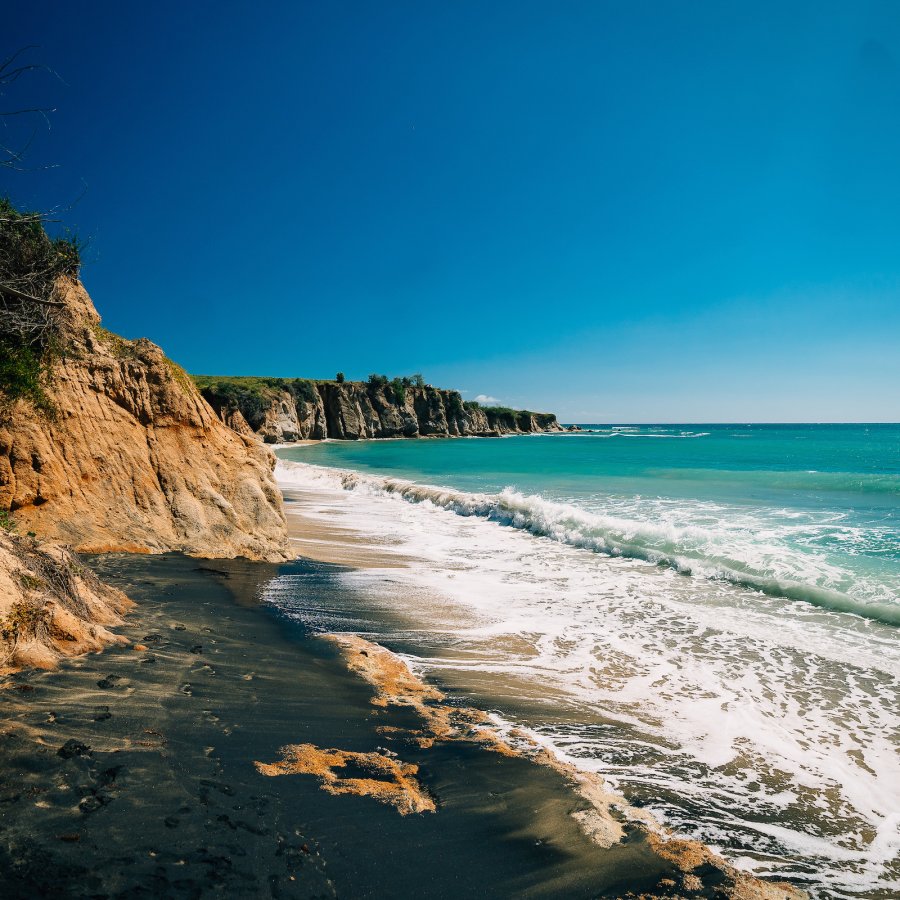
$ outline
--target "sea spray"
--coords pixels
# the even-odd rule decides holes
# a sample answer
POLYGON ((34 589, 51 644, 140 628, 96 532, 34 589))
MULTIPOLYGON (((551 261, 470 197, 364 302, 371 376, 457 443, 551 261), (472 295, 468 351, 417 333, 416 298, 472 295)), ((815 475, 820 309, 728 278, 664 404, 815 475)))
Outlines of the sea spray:
POLYGON ((755 569, 748 561, 711 552, 721 540, 721 533, 696 526, 677 527, 656 522, 629 520, 590 512, 571 504, 557 502, 507 488, 496 494, 467 492, 411 482, 407 480, 339 470, 280 460, 277 476, 290 483, 291 473, 306 470, 306 478, 338 479, 344 489, 395 496, 408 502, 432 504, 462 516, 475 516, 576 547, 600 553, 631 558, 671 568, 680 574, 730 582, 772 596, 804 602, 826 609, 862 616, 889 625, 900 625, 900 603, 883 602, 878 597, 858 598, 812 579, 836 576, 823 561, 794 557, 775 561, 805 568, 811 580, 804 581, 776 571, 755 569))

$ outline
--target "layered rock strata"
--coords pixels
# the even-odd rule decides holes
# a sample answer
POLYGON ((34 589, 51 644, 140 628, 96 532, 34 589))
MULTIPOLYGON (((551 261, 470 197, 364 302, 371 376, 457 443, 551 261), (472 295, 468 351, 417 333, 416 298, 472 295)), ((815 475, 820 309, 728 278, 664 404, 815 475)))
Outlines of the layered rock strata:
POLYGON ((50 413, 39 413, 22 400, 0 413, 0 509, 10 510, 20 533, 31 532, 87 552, 119 551, 150 552, 176 550, 203 557, 236 557, 276 560, 287 558, 287 539, 281 497, 273 478, 274 458, 235 414, 226 426, 211 409, 188 376, 148 339, 127 341, 105 330, 87 293, 78 280, 65 277, 58 280, 53 298, 64 305, 58 337, 62 355, 53 368, 47 385, 50 413))
POLYGON ((222 421, 239 430, 245 426, 270 444, 312 439, 356 440, 369 438, 487 436, 563 431, 554 414, 480 407, 464 403, 459 392, 431 387, 407 387, 399 399, 391 385, 382 386, 359 382, 295 381, 271 379, 253 394, 228 391, 228 387, 242 380, 205 378, 201 381, 203 396, 217 412, 222 421))

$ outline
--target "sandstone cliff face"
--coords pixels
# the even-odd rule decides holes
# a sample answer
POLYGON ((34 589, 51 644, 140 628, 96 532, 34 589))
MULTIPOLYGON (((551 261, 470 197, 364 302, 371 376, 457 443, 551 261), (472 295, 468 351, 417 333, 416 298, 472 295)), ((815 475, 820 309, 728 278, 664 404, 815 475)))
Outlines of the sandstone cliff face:
MULTIPOLYGON (((302 394, 277 385, 278 379, 272 379, 273 385, 251 397, 238 391, 227 391, 210 378, 202 394, 226 424, 247 423, 266 443, 282 443, 305 439, 357 440, 365 438, 483 436, 561 431, 556 415, 465 406, 459 393, 430 386, 406 388, 403 400, 399 401, 390 386, 376 386, 360 382, 305 382, 302 394)), ((284 380, 281 384, 289 386, 297 383, 284 380)))
POLYGON ((207 557, 286 558, 286 533, 281 497, 272 477, 274 460, 236 413, 225 426, 215 415, 183 371, 166 359, 159 347, 146 340, 126 341, 102 329, 99 317, 80 281, 64 278, 58 282, 55 296, 66 304, 61 336, 66 356, 56 365, 48 392, 56 414, 45 418, 20 402, 0 420, 0 508, 10 508, 21 533, 29 531, 88 552, 119 550, 141 552, 176 550, 207 557))

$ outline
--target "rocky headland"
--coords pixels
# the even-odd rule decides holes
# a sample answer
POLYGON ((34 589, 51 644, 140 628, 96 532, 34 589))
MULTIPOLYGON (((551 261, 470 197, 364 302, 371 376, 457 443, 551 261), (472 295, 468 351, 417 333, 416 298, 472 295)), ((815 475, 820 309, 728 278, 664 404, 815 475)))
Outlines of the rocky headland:
POLYGON ((460 392, 407 381, 373 376, 366 382, 215 376, 196 376, 195 381, 203 396, 224 423, 241 435, 255 434, 267 443, 287 443, 299 440, 442 437, 478 436, 491 437, 512 434, 549 433, 563 431, 554 414, 485 406, 463 400, 460 392))

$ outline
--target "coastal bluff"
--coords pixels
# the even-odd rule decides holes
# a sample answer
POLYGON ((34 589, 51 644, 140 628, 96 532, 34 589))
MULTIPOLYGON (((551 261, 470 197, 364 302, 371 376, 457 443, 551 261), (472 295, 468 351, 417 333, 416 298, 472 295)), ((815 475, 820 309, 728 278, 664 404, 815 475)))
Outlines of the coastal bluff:
POLYGON ((81 552, 158 552, 176 550, 201 557, 282 560, 288 558, 286 530, 281 497, 273 478, 274 458, 255 438, 243 436, 224 425, 202 397, 187 374, 148 339, 126 340, 104 329, 89 295, 76 277, 63 275, 53 285, 52 301, 60 311, 56 338, 59 348, 46 378, 47 409, 41 410, 19 398, 0 415, 0 509, 9 510, 18 532, 61 542, 81 552))
POLYGON ((243 436, 254 434, 267 443, 287 443, 299 440, 442 437, 492 437, 511 434, 551 433, 563 431, 554 414, 485 406, 463 400, 459 392, 426 385, 405 384, 375 377, 366 382, 241 377, 195 376, 195 381, 204 398, 217 413, 221 421, 243 436))

